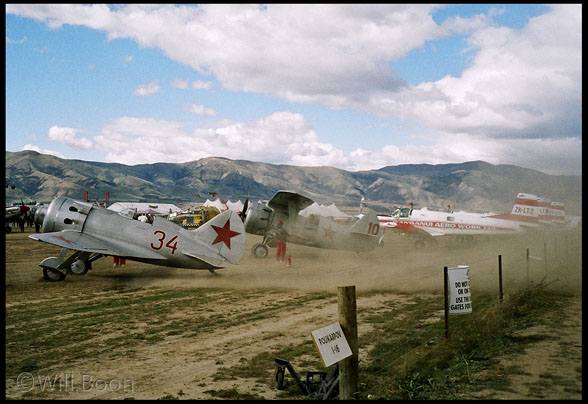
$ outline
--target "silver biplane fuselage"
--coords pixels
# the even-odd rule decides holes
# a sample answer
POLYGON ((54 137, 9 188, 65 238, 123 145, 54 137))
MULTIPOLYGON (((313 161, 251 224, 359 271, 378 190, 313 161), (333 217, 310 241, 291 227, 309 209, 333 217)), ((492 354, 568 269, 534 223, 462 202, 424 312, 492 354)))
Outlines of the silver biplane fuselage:
POLYGON ((255 257, 266 257, 268 252, 266 245, 275 246, 275 231, 278 221, 282 221, 288 233, 287 241, 296 244, 319 248, 358 251, 370 251, 382 243, 383 230, 375 213, 368 213, 360 218, 353 216, 336 218, 314 214, 303 216, 298 213, 315 202, 310 199, 297 193, 289 191, 279 191, 266 203, 261 201, 249 205, 245 212, 245 229, 247 233, 264 236, 262 244, 255 244, 252 249, 255 257))

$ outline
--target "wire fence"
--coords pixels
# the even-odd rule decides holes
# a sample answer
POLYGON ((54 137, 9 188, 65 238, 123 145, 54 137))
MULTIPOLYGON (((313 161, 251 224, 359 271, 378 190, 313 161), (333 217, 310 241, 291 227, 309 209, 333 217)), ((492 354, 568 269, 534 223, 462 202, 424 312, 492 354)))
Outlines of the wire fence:
MULTIPOLYGON (((562 232, 529 241, 530 247, 522 248, 518 246, 507 246, 507 254, 494 254, 490 256, 479 256, 469 259, 467 264, 470 268, 470 273, 475 274, 477 268, 492 265, 496 265, 496 296, 498 297, 502 288, 499 282, 503 281, 508 290, 514 291, 529 287, 540 282, 555 284, 559 281, 563 282, 563 290, 567 289, 571 282, 576 282, 576 278, 566 279, 565 277, 570 274, 581 275, 581 238, 571 233, 562 232), (499 266, 507 274, 506 281, 499 274, 499 266), (524 282, 520 282, 524 276, 524 282)), ((378 363, 390 361, 409 348, 414 347, 431 338, 431 331, 423 328, 419 332, 418 327, 409 338, 397 339, 390 338, 390 349, 386 350, 378 349, 378 363)), ((367 373, 366 378, 377 377, 390 370, 385 368, 371 369, 364 362, 363 371, 367 373)), ((475 293, 472 292, 473 310, 471 315, 475 315, 475 293)), ((443 271, 444 265, 440 262, 438 266, 439 271, 443 271)), ((470 281, 470 287, 475 287, 475 281, 470 281)), ((441 333, 433 338, 443 338, 443 334, 441 333)), ((579 286, 581 294, 581 281, 573 286, 579 286)), ((440 283, 439 288, 443 290, 443 283, 440 283)), ((443 317, 439 316, 439 322, 443 321, 443 317)), ((455 262, 451 262, 452 267, 455 262)))

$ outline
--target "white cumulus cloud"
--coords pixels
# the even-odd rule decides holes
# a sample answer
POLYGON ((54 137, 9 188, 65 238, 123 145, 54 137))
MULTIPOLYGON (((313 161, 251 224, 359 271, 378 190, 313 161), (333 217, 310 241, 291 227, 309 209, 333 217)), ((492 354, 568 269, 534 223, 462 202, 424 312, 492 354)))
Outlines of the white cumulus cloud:
POLYGON ((176 78, 171 83, 172 86, 176 88, 182 89, 186 89, 188 86, 189 82, 190 81, 186 79, 176 78))
POLYGON ((48 132, 48 136, 50 140, 58 142, 78 150, 90 150, 94 148, 92 141, 86 138, 78 137, 78 133, 82 131, 74 128, 66 127, 61 127, 55 125, 50 128, 48 132))
POLYGON ((56 151, 51 150, 47 149, 43 149, 37 146, 30 144, 26 144, 21 150, 21 151, 30 150, 43 154, 51 155, 64 159, 67 158, 62 154, 56 151))
POLYGON ((210 81, 203 81, 197 80, 192 83, 192 88, 195 90, 205 90, 210 89, 213 87, 213 83, 210 81))
POLYGON ((200 105, 192 104, 188 109, 190 112, 196 115, 212 116, 216 116, 218 114, 213 109, 200 105))
POLYGON ((150 82, 152 83, 144 84, 140 85, 133 93, 134 95, 139 96, 148 96, 152 95, 156 93, 160 90, 160 87, 157 82, 150 82))
POLYGON ((418 162, 430 164, 439 164, 481 160, 494 164, 513 164, 537 169, 550 174, 573 175, 581 171, 581 140, 574 138, 544 139, 509 139, 499 142, 491 138, 472 137, 467 135, 446 133, 433 138, 433 144, 400 146, 388 145, 378 149, 360 148, 346 152, 331 144, 321 142, 317 133, 301 114, 283 111, 249 122, 236 122, 224 121, 213 127, 193 128, 191 123, 160 120, 137 117, 121 117, 106 125, 94 140, 100 149, 107 152, 107 160, 131 165, 145 163, 168 162, 177 163, 191 161, 210 156, 221 156, 231 159, 240 159, 303 166, 331 166, 352 171, 376 169, 386 166, 418 162))
MULTIPOLYGON (((151 5, 129 5, 110 7, 103 5, 63 5, 7 5, 7 12, 38 19, 55 28, 63 24, 82 25, 106 32, 109 38, 130 38, 141 46, 158 48, 170 58, 203 73, 212 73, 224 87, 233 91, 258 92, 291 101, 320 103, 332 108, 353 108, 382 116, 417 120, 422 125, 445 132, 501 137, 550 137, 555 128, 560 128, 556 136, 577 136, 580 127, 582 31, 581 4, 553 5, 550 12, 532 19, 521 30, 499 27, 491 21, 494 14, 449 18, 439 24, 432 19, 432 12, 440 6, 413 4, 271 4, 262 6, 253 4, 151 5), (431 42, 455 34, 469 34, 470 48, 477 51, 473 64, 458 77, 447 76, 437 81, 410 86, 388 64, 431 42)), ((155 82, 135 90, 137 96, 151 95, 160 89, 155 82)), ((205 88, 201 82, 193 82, 193 89, 205 88)))
MULTIPOLYGON (((333 109, 351 109, 385 119, 394 118, 412 121, 428 130, 428 144, 407 146, 388 145, 377 150, 357 149, 348 153, 323 142, 301 114, 278 112, 251 122, 225 122, 209 128, 190 128, 190 124, 147 118, 120 118, 105 126, 95 141, 109 152, 109 159, 122 158, 129 164, 145 162, 138 153, 145 153, 149 161, 187 161, 210 155, 294 164, 331 165, 349 169, 412 162, 440 163, 479 159, 495 163, 527 164, 551 172, 578 169, 581 165, 582 45, 582 4, 550 5, 548 12, 533 18, 520 28, 507 28, 492 21, 499 10, 466 18, 453 17, 437 23, 431 14, 441 6, 416 4, 246 4, 156 5, 8 4, 5 12, 40 20, 54 30, 65 24, 84 26, 105 32, 109 39, 128 38, 140 46, 158 49, 169 58, 198 72, 213 77, 213 81, 193 81, 192 90, 211 89, 214 81, 233 92, 253 92, 292 102, 320 104, 333 109), (458 75, 411 85, 391 67, 391 63, 402 59, 410 52, 454 35, 464 35, 473 55, 471 63, 458 75), (112 145, 126 145, 127 149, 118 149, 112 145)), ((160 90, 156 81, 136 88, 135 96, 148 96, 160 90)), ((213 114, 205 106, 193 105, 193 113, 213 114)), ((61 137, 61 142, 82 143, 82 139, 61 137)), ((186 81, 176 81, 171 84, 183 89, 186 81)))

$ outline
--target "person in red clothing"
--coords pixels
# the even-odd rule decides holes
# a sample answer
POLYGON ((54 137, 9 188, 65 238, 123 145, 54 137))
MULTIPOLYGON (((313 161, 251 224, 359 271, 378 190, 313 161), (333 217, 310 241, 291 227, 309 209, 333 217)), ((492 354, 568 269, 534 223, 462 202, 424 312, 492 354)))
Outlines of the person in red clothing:
POLYGON ((126 258, 118 257, 114 256, 113 259, 113 267, 121 266, 125 266, 126 262, 126 258))
POLYGON ((285 229, 281 220, 279 220, 277 224, 276 234, 277 244, 276 257, 276 261, 284 262, 284 260, 286 249, 286 242, 288 234, 287 230, 285 229))

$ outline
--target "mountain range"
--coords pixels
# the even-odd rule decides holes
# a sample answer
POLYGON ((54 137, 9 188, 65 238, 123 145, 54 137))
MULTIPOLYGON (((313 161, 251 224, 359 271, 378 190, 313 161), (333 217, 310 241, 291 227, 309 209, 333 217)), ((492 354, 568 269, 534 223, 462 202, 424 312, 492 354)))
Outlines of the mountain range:
POLYGON ((331 167, 305 167, 226 159, 221 157, 209 157, 185 163, 163 163, 130 165, 64 159, 31 151, 6 152, 6 182, 14 187, 6 187, 6 200, 32 199, 39 201, 50 201, 55 195, 65 195, 83 200, 84 191, 88 191, 90 200, 104 200, 107 191, 112 201, 172 202, 204 202, 211 192, 219 193, 226 200, 244 200, 249 196, 252 200, 269 199, 278 190, 284 189, 299 192, 322 204, 334 203, 339 207, 357 208, 363 196, 368 207, 380 213, 388 213, 395 205, 404 206, 411 202, 417 207, 445 209, 449 204, 453 210, 509 212, 517 194, 522 191, 565 203, 567 214, 581 215, 582 184, 581 176, 556 176, 513 165, 495 165, 481 161, 439 165, 417 164, 389 166, 376 170, 352 172, 331 167))

